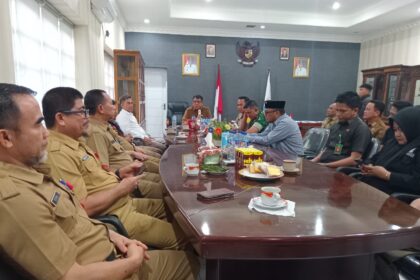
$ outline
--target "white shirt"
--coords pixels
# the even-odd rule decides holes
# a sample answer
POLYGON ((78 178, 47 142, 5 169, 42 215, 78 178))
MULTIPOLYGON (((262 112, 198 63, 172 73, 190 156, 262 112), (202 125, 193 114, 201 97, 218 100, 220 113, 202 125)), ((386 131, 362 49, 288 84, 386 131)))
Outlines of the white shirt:
POLYGON ((137 120, 133 114, 123 109, 121 109, 120 113, 117 115, 116 120, 121 129, 125 135, 130 134, 135 138, 139 138, 143 139, 144 137, 148 137, 148 135, 144 129, 138 124, 137 120))
POLYGON ((197 66, 195 64, 191 64, 187 63, 184 67, 184 73, 191 74, 193 74, 197 73, 197 66))
POLYGON ((307 76, 307 72, 306 68, 302 66, 302 67, 298 65, 296 69, 295 70, 295 76, 307 76))

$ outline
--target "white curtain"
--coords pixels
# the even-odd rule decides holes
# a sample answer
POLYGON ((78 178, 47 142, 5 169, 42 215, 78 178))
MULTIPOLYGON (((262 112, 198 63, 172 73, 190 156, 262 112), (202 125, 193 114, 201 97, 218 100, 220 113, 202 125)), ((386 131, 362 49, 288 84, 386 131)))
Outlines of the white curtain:
POLYGON ((409 26, 394 32, 362 42, 360 51, 359 74, 359 85, 362 80, 362 75, 361 70, 379 67, 395 65, 401 64, 406 65, 420 65, 420 25, 418 24, 413 26, 409 26))
POLYGON ((104 77, 105 79, 105 89, 109 96, 113 99, 115 99, 114 88, 114 68, 113 57, 106 52, 104 53, 105 57, 104 77))
POLYGON ((50 10, 44 5, 39 3, 34 0, 15 0, 12 7, 13 18, 12 23, 15 71, 15 79, 17 84, 29 87, 37 92, 37 100, 41 101, 43 96, 46 91, 53 87, 62 86, 75 86, 75 51, 74 44, 73 27, 50 10))

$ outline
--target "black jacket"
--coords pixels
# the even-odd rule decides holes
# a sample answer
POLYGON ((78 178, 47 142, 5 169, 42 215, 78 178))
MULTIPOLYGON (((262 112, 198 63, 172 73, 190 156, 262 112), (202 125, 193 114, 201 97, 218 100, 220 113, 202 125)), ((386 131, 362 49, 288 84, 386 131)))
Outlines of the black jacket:
POLYGON ((401 145, 394 139, 388 141, 380 152, 373 157, 371 163, 374 165, 382 166, 391 172, 390 180, 386 181, 372 176, 364 176, 361 180, 382 190, 387 193, 400 192, 405 192, 420 195, 420 126, 419 122, 420 118, 420 108, 414 107, 401 110, 391 122, 396 122, 404 133, 407 139, 407 144, 401 145))

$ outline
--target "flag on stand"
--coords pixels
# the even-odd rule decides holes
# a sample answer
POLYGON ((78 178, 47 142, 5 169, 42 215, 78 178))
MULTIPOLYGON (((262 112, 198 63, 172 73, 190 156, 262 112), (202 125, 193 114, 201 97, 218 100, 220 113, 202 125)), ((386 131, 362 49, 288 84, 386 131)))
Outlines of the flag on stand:
POLYGON ((220 75, 220 65, 218 65, 218 69, 217 78, 215 96, 214 113, 213 115, 216 120, 221 121, 221 117, 223 112, 223 108, 222 91, 222 87, 220 75))
POLYGON ((264 101, 271 100, 271 89, 270 74, 271 74, 269 69, 268 74, 266 88, 264 101))

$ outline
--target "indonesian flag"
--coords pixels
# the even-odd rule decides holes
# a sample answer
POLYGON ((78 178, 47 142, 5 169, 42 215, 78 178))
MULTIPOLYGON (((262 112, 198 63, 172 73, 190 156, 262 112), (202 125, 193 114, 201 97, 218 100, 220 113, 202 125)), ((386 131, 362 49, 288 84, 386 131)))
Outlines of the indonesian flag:
POLYGON ((216 120, 221 121, 221 116, 223 112, 222 90, 222 87, 220 75, 220 65, 218 65, 218 71, 217 78, 215 96, 214 113, 213 115, 216 120))

